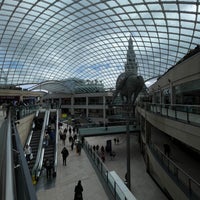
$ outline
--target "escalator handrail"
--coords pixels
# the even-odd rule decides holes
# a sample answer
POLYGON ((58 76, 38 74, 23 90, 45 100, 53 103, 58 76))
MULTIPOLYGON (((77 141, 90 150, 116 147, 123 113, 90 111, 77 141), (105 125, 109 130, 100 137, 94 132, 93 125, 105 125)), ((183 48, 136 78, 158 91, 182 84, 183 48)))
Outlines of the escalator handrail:
POLYGON ((54 158, 54 172, 56 175, 57 169, 57 159, 58 145, 58 121, 59 111, 57 108, 56 113, 56 117, 57 115, 56 120, 56 136, 55 143, 54 158))
POLYGON ((7 129, 7 121, 4 120, 1 125, 0 134, 1 132, 0 137, 0 184, 1 182, 0 187, 0 195, 1 193, 0 199, 2 200, 2 199, 4 200, 5 198, 5 191, 6 175, 5 177, 6 171, 6 161, 5 163, 6 155, 6 145, 7 129))
MULTIPOLYGON (((57 165, 57 149, 58 137, 58 133, 57 135, 58 131, 58 110, 56 113, 57 118, 56 116, 56 137, 54 145, 55 145, 54 152, 54 173, 56 173, 57 165)), ((45 147, 42 148, 42 149, 40 161, 37 171, 36 176, 39 177, 42 169, 44 156, 45 152, 45 147)), ((46 121, 47 123, 48 126, 49 124, 49 120, 50 112, 49 110, 48 116, 46 121)))
MULTIPOLYGON (((33 186, 32 181, 26 159, 25 158, 23 148, 21 144, 20 138, 18 132, 18 131, 15 125, 13 125, 14 129, 14 133, 15 137, 17 151, 19 152, 20 162, 20 167, 22 171, 22 176, 21 178, 23 179, 24 183, 21 183, 21 187, 25 186, 25 188, 22 188, 22 190, 26 195, 27 196, 21 195, 25 198, 23 199, 36 200, 37 200, 36 191, 35 193, 35 188, 33 186)), ((17 191, 20 192, 22 191, 17 191)))
POLYGON ((6 158, 5 162, 6 166, 6 175, 5 192, 5 200, 13 200, 15 199, 14 188, 14 169, 13 162, 12 147, 11 124, 11 112, 9 111, 7 119, 7 130, 6 147, 6 158))
MULTIPOLYGON (((32 138, 33 132, 33 128, 34 130, 35 124, 33 120, 31 131, 26 142, 26 144, 30 145, 30 143, 32 138)), ((36 118, 38 116, 39 112, 37 109, 35 116, 36 118)))
POLYGON ((40 176, 43 165, 44 155, 45 148, 43 147, 41 151, 40 159, 37 170, 36 171, 36 177, 38 178, 40 176))

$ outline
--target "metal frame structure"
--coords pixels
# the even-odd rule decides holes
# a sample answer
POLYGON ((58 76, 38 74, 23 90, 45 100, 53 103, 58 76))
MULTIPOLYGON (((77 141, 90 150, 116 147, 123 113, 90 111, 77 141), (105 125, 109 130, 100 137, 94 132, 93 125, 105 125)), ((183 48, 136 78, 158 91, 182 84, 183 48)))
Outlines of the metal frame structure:
POLYGON ((73 78, 77 78, 85 81, 89 80, 102 82, 105 89, 114 88, 118 75, 123 72, 129 37, 132 36, 134 49, 138 65, 138 74, 143 76, 144 80, 148 80, 154 77, 158 77, 163 74, 180 60, 186 54, 200 43, 200 0, 123 0, 34 0, 30 1, 26 0, 1 0, 0 5, 0 64, 1 72, 0 77, 3 84, 21 85, 22 84, 39 84, 46 81, 61 81, 73 78))

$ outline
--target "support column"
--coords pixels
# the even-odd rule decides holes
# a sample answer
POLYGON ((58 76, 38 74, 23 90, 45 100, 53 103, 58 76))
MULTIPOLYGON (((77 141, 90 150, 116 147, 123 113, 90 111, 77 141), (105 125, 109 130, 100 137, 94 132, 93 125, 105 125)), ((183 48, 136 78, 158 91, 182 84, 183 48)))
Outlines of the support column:
POLYGON ((170 103, 171 105, 176 103, 173 101, 175 100, 174 95, 174 90, 172 82, 169 80, 169 84, 170 96, 170 103))
POLYGON ((162 102, 162 91, 160 87, 159 88, 159 104, 162 104, 163 100, 162 102))
POLYGON ((106 121, 106 99, 104 95, 103 98, 103 115, 104 127, 107 122, 106 121))
POLYGON ((86 117, 88 117, 89 113, 88 106, 89 100, 88 99, 88 95, 86 98, 86 117))
MULTIPOLYGON (((147 147, 151 140, 151 125, 146 119, 145 121, 145 147, 147 147)), ((150 168, 149 163, 149 157, 146 150, 145 151, 146 168, 146 170, 148 173, 150 168)))
POLYGON ((61 101, 62 103, 61 99, 62 99, 60 96, 59 101, 58 105, 59 105, 58 109, 61 109, 61 101))
POLYGON ((126 176, 127 180, 127 186, 131 192, 131 177, 130 162, 130 128, 129 130, 130 126, 129 128, 130 122, 130 113, 131 115, 130 110, 131 106, 129 105, 127 105, 127 117, 126 132, 126 138, 127 138, 126 142, 127 150, 126 148, 127 154, 127 172, 126 176))
POLYGON ((71 115, 74 115, 74 96, 71 96, 71 115))
POLYGON ((146 119, 145 122, 145 140, 146 144, 149 144, 151 140, 151 125, 146 119))

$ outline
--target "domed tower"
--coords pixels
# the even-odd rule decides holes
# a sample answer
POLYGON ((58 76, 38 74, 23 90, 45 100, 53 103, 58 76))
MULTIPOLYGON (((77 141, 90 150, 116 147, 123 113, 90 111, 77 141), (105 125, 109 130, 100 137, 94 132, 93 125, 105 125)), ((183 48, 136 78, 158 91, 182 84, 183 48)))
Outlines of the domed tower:
POLYGON ((130 38, 128 42, 129 42, 127 54, 127 60, 125 66, 125 73, 129 73, 127 74, 131 73, 132 75, 134 74, 136 78, 138 74, 138 68, 136 60, 136 56, 133 48, 133 42, 131 36, 130 37, 130 38))

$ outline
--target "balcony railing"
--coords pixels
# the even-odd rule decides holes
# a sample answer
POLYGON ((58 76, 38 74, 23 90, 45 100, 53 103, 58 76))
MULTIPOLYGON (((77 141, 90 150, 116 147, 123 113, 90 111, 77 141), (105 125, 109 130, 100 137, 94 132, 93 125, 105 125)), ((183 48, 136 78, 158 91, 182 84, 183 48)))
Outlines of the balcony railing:
POLYGON ((136 199, 133 195, 128 189, 125 185, 126 184, 122 183, 120 185, 120 182, 115 180, 115 179, 109 171, 105 165, 102 161, 102 160, 99 156, 96 151, 95 152, 90 144, 86 141, 85 141, 84 145, 86 151, 92 160, 101 176, 107 185, 115 200, 136 200, 136 199))
POLYGON ((172 104, 174 105, 168 104, 159 104, 141 103, 143 104, 139 104, 139 106, 150 112, 151 112, 177 120, 183 121, 187 123, 193 124, 199 126, 200 126, 200 106, 196 105, 186 105, 172 104))
POLYGON ((12 110, 12 117, 15 116, 16 116, 17 121, 18 120, 29 115, 34 113, 39 109, 39 105, 29 105, 27 106, 13 106, 11 110, 12 110))
POLYGON ((151 143, 150 146, 149 144, 150 149, 159 162, 160 164, 165 170, 173 180, 179 187, 189 198, 191 200, 199 200, 200 198, 200 184, 196 181, 189 175, 183 170, 179 167, 170 159, 162 153, 156 145, 151 143))

